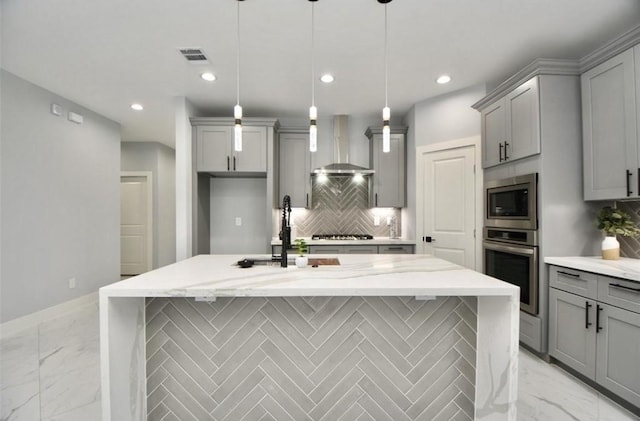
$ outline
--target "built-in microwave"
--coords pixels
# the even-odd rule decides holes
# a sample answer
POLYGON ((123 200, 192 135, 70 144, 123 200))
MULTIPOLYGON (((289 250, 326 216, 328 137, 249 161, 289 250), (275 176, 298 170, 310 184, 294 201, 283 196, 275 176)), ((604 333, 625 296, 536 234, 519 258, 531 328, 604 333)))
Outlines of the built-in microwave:
POLYGON ((485 185, 485 227, 537 230, 537 173, 486 182, 485 185))

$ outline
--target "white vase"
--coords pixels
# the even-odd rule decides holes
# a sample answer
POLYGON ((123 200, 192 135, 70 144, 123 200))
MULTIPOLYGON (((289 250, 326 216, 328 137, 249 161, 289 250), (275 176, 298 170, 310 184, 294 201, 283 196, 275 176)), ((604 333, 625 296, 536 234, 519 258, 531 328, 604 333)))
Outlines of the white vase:
POLYGON ((602 251, 602 258, 606 260, 618 260, 620 256, 620 245, 618 241, 615 236, 611 236, 607 235, 603 240, 601 245, 602 251))
POLYGON ((297 256, 295 259, 296 266, 299 268, 303 268, 307 266, 308 264, 308 257, 306 256, 297 256))

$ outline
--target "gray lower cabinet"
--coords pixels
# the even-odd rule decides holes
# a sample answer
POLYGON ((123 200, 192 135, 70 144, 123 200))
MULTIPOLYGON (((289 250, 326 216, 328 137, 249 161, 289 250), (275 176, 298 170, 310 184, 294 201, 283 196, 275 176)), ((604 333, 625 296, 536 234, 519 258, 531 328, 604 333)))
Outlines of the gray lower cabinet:
POLYGON ((378 254, 414 254, 414 245, 379 245, 378 248, 378 254))
POLYGON ((578 372, 592 379, 595 379, 596 363, 596 329, 594 321, 595 301, 563 291, 551 287, 549 295, 550 304, 549 347, 549 354, 578 372))
POLYGON ((574 270, 551 266, 550 271, 549 312, 549 353, 552 357, 579 372, 634 405, 640 407, 640 325, 640 283, 574 270))

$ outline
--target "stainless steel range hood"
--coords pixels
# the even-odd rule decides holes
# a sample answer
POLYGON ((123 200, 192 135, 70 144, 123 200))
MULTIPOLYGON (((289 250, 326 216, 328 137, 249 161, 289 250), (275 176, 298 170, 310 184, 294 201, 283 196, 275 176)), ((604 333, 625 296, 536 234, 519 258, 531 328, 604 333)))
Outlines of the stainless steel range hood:
POLYGON ((347 175, 360 174, 365 175, 374 173, 374 170, 362 167, 349 162, 349 145, 348 122, 348 115, 336 115, 334 118, 333 155, 333 163, 313 170, 312 172, 316 174, 339 175, 347 175))

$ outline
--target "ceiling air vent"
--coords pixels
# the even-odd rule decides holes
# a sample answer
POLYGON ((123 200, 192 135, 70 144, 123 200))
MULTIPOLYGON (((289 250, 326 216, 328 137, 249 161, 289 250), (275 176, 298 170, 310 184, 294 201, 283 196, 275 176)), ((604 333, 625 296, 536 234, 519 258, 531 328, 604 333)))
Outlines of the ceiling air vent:
POLYGON ((199 64, 208 63, 208 59, 204 52, 201 48, 180 48, 179 50, 181 54, 185 57, 188 62, 195 64, 199 64))

